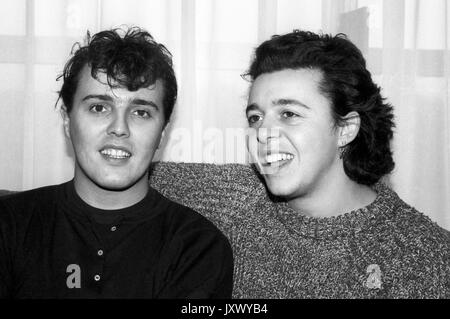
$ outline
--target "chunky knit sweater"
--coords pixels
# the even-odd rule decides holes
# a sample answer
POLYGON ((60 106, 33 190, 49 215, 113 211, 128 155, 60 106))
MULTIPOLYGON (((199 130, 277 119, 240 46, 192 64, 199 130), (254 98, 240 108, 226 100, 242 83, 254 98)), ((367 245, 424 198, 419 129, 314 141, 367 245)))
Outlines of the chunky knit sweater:
POLYGON ((213 221, 228 237, 232 243, 235 261, 233 298, 450 298, 450 233, 441 228, 427 217, 402 201, 396 193, 383 184, 377 184, 374 188, 377 193, 375 201, 366 207, 334 217, 326 218, 306 217, 293 210, 285 203, 271 200, 257 175, 250 167, 242 165, 224 165, 159 163, 155 168, 150 182, 165 195, 195 209, 213 221))

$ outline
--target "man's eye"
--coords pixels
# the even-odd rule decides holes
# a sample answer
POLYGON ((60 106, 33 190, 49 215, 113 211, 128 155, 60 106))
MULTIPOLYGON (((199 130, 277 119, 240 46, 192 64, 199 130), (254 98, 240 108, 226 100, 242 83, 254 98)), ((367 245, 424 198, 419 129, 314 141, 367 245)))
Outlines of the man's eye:
POLYGON ((107 111, 107 109, 104 105, 100 104, 95 104, 90 107, 90 111, 97 113, 102 113, 106 111, 107 111))
POLYGON ((248 122, 249 124, 253 124, 257 122, 261 119, 261 116, 257 115, 251 115, 247 117, 248 122))
POLYGON ((294 113, 290 111, 286 111, 282 113, 282 117, 284 118, 288 118, 297 117, 297 114, 294 113))
POLYGON ((150 113, 146 110, 135 110, 133 113, 138 116, 141 117, 145 118, 149 118, 150 117, 150 113))

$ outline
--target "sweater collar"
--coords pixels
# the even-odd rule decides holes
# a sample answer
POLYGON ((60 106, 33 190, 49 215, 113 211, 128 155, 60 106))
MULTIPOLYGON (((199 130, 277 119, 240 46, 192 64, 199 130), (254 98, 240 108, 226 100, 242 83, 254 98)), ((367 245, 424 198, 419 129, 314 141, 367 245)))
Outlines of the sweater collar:
POLYGON ((325 239, 330 239, 342 236, 351 236, 384 222, 394 215, 396 209, 402 202, 396 193, 384 184, 380 182, 372 186, 377 195, 374 201, 368 205, 362 208, 336 216, 319 218, 306 216, 299 213, 293 209, 285 202, 280 202, 276 203, 276 216, 284 226, 294 233, 302 236, 325 239))

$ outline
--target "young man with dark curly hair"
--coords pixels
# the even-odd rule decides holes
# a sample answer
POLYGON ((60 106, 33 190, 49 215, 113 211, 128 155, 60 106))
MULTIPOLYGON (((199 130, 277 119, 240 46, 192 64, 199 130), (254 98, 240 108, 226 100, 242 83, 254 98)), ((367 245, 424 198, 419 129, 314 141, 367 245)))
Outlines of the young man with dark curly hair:
POLYGON ((331 36, 299 31, 287 34, 273 37, 259 46, 247 74, 251 80, 246 116, 254 134, 249 137, 248 148, 275 203, 271 208, 255 203, 254 209, 234 223, 224 221, 220 226, 231 237, 235 256, 235 297, 255 298, 450 298, 450 234, 400 199, 396 193, 379 180, 394 168, 390 143, 393 136, 393 119, 392 106, 385 102, 380 93, 380 89, 372 80, 361 51, 343 35, 331 36))
POLYGON ((27 191, 0 198, 0 297, 7 298, 227 298, 231 296, 233 264, 232 252, 227 239, 213 224, 192 210, 169 200, 150 187, 148 182, 149 166, 171 114, 176 100, 177 86, 170 53, 163 45, 156 42, 149 33, 137 27, 126 30, 115 29, 88 36, 86 45, 80 45, 66 65, 62 75, 63 84, 59 96, 63 103, 61 110, 66 135, 73 145, 75 157, 75 171, 73 180, 62 184, 27 191))

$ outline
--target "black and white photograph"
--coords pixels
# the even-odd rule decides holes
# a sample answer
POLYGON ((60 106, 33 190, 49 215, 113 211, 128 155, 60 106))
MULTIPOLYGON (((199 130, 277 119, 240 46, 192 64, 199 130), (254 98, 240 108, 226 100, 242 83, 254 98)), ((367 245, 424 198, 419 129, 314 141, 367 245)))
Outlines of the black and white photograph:
POLYGON ((177 318, 280 317, 270 303, 275 300, 450 299, 450 0, 0 0, 0 299, 177 299, 171 310, 177 318))

